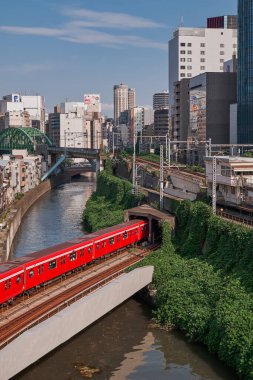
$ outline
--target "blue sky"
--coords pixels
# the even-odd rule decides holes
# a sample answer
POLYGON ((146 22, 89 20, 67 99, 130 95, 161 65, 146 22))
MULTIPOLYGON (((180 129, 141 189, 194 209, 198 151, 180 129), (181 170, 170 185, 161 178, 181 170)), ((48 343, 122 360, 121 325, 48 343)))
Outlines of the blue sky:
POLYGON ((237 1, 233 0, 97 0, 90 1, 84 0, 9 0, 1 2, 0 25, 0 44, 2 52, 0 56, 0 96, 13 92, 32 94, 40 94, 46 97, 47 110, 51 111, 54 105, 67 99, 81 101, 84 93, 95 92, 101 93, 104 114, 112 115, 112 85, 122 82, 136 89, 137 101, 138 105, 151 105, 153 92, 168 88, 168 60, 167 43, 174 29, 183 21, 184 26, 204 26, 207 17, 228 14, 235 14, 237 1))

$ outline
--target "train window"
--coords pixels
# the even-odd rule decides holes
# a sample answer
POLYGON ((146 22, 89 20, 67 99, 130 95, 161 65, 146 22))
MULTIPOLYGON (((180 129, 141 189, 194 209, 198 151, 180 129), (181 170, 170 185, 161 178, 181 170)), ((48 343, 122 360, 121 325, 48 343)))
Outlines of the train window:
POLYGON ((57 267, 57 263, 56 260, 52 260, 54 261, 49 262, 49 270, 51 270, 57 267))
POLYGON ((5 290, 12 288, 11 287, 11 279, 10 279, 6 281, 5 282, 5 290))
POLYGON ((102 244, 102 248, 104 248, 106 246, 106 242, 103 242, 102 244))
POLYGON ((88 247, 88 253, 92 253, 92 247, 88 247))
POLYGON ((76 253, 74 252, 69 255, 70 261, 72 261, 76 260, 76 253))
POLYGON ((34 271, 32 268, 29 272, 29 278, 32 278, 34 275, 34 271))
POLYGON ((117 236, 117 242, 120 242, 120 236, 117 236))
POLYGON ((111 245, 115 244, 114 243, 114 238, 113 237, 109 239, 110 246, 111 245))
POLYGON ((21 280, 21 276, 19 275, 16 279, 16 283, 19 284, 21 280))
POLYGON ((138 235, 138 229, 136 229, 135 232, 136 235, 138 235))
POLYGON ((83 257, 84 255, 84 249, 80 250, 80 257, 83 257))
POLYGON ((62 265, 66 263, 66 257, 62 257, 60 260, 60 264, 62 265))
POLYGON ((123 238, 124 240, 127 239, 128 235, 126 231, 123 233, 123 238))
POLYGON ((101 249, 100 248, 100 246, 99 242, 96 246, 97 250, 101 249))

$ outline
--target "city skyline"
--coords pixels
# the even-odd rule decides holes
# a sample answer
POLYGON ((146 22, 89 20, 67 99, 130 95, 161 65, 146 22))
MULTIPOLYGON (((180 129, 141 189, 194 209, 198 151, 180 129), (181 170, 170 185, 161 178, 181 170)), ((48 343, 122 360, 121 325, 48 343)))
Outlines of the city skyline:
POLYGON ((185 26, 205 26, 207 17, 236 13, 236 0, 227 0, 215 1, 206 5, 204 11, 201 0, 196 0, 194 10, 186 0, 176 2, 162 0, 158 2, 153 0, 141 0, 137 3, 132 1, 126 3, 110 0, 105 4, 100 0, 91 5, 82 1, 62 1, 60 6, 54 1, 27 0, 15 3, 15 10, 7 3, 3 4, 0 19, 0 40, 3 52, 0 67, 0 96, 13 92, 45 95, 47 111, 51 111, 54 105, 65 100, 82 100, 84 93, 101 93, 103 106, 102 111, 110 116, 113 114, 113 85, 121 82, 131 84, 136 90, 136 104, 152 106, 152 94, 168 88, 168 50, 167 45, 174 29, 181 24, 185 26))

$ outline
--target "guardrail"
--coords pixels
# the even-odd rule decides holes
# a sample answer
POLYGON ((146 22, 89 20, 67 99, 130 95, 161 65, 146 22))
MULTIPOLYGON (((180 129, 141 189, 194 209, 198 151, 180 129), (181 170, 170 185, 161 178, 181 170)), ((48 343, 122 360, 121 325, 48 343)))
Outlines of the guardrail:
POLYGON ((224 212, 219 210, 216 214, 218 214, 217 215, 230 220, 250 227, 253 227, 253 219, 252 221, 239 216, 238 216, 224 212))

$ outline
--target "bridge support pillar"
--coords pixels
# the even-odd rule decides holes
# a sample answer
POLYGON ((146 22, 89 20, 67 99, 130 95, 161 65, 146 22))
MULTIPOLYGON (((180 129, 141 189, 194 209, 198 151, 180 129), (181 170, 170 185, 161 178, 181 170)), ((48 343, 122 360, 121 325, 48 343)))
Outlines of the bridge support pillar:
POLYGON ((104 169, 103 164, 103 160, 101 158, 97 158, 96 161, 96 172, 98 173, 103 171, 104 169))

